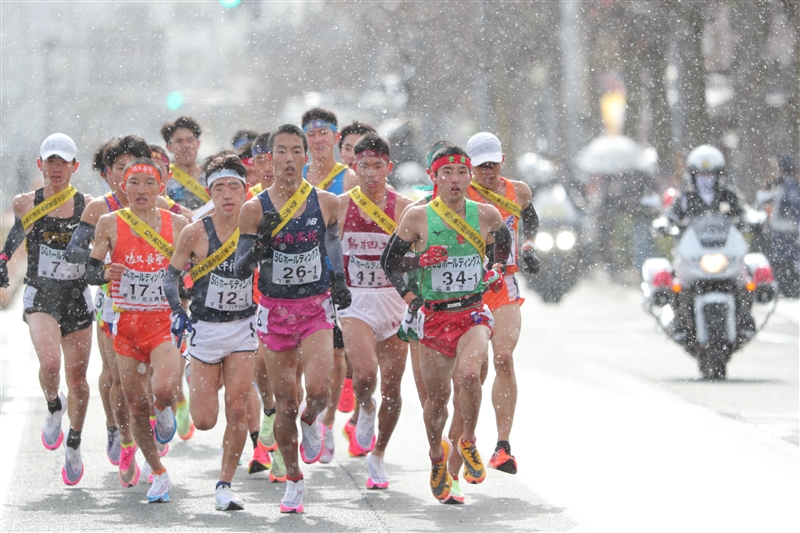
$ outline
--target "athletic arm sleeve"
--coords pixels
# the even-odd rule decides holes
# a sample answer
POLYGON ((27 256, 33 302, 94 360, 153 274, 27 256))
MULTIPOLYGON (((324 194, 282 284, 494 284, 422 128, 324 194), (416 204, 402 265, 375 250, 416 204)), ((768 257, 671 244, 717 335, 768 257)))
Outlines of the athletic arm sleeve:
POLYGON ((404 265, 403 258, 410 251, 412 243, 401 240, 394 232, 390 237, 389 241, 381 257, 381 266, 386 273, 387 277, 402 298, 410 291, 403 276, 404 271, 404 265))
POLYGON ((163 290, 173 313, 185 312, 182 305, 180 294, 179 284, 182 272, 178 269, 171 265, 169 265, 167 272, 163 280, 163 290))
POLYGON ((105 266, 104 262, 99 259, 90 257, 87 262, 87 266, 85 274, 85 279, 88 284, 101 286, 109 282, 104 278, 105 266))
POLYGON ((8 235, 0 257, 8 261, 16 250, 22 243, 25 239, 25 232, 19 217, 15 216, 15 221, 8 235))
POLYGON ((339 229, 338 220, 326 228, 324 243, 327 255, 331 263, 331 266, 334 273, 340 272, 344 272, 343 252, 341 242, 339 235, 339 229))
POLYGON ((90 245, 94 235, 95 227, 87 222, 81 221, 71 237, 66 249, 66 260, 71 263, 84 264, 88 261, 90 253, 90 245))
POLYGON ((539 226, 539 218, 532 203, 529 206, 522 210, 521 217, 523 225, 523 233, 526 240, 534 240, 538 232, 539 226))
POLYGON ((263 254, 263 248, 257 244, 257 235, 253 234, 241 234, 239 238, 235 255, 234 266, 234 275, 239 279, 243 280, 253 275, 256 266, 261 259, 263 254))
POLYGON ((492 233, 495 239, 494 256, 494 261, 497 262, 507 263, 509 257, 511 253, 512 238, 510 232, 505 224, 502 224, 500 228, 492 233))

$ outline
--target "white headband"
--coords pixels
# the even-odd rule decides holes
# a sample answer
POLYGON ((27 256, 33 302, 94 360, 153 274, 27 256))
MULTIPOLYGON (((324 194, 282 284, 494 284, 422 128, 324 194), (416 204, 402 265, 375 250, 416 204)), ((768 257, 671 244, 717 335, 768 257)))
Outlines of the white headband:
POLYGON ((228 177, 236 178, 240 180, 244 183, 246 183, 246 179, 234 170, 225 168, 217 171, 208 176, 206 179, 207 186, 210 188, 215 180, 223 178, 228 177))

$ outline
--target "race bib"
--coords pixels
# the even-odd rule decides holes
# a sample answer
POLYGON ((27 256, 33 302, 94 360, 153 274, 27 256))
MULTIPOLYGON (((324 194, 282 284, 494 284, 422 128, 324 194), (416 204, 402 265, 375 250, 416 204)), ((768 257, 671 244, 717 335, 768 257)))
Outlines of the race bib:
POLYGON ((252 306, 252 298, 253 290, 251 276, 244 280, 222 277, 212 272, 210 276, 205 302, 207 308, 223 311, 243 311, 252 306))
POLYGON ((137 306, 145 305, 150 306, 162 304, 167 304, 167 300, 164 294, 162 285, 166 270, 164 269, 154 272, 142 272, 126 269, 122 276, 119 285, 119 297, 123 300, 124 304, 129 304, 137 306))
POLYGON ((48 247, 40 244, 39 249, 38 271, 37 273, 39 277, 57 280, 76 280, 81 278, 85 272, 85 265, 66 262, 66 251, 54 249, 48 247))
POLYGON ((482 274, 482 263, 480 255, 476 254, 475 255, 465 256, 449 257, 446 261, 430 267, 431 271, 431 279, 432 289, 437 292, 470 292, 476 290, 482 274))
POLYGON ((297 285, 311 283, 318 281, 321 277, 323 269, 321 258, 320 248, 318 246, 309 252, 298 254, 287 254, 273 250, 272 283, 279 285, 297 285))
POLYGON ((350 254, 348 262, 348 270, 351 286, 362 288, 375 288, 392 287, 389 281, 380 265, 380 261, 375 261, 362 259, 350 254))

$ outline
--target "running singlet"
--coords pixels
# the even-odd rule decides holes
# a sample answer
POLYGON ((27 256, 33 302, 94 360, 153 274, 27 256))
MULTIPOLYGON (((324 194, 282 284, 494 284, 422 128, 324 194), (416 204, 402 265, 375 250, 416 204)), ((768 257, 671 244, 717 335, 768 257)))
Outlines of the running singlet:
MULTIPOLYGON (((297 217, 291 219, 272 240, 271 259, 262 262, 260 266, 258 289, 264 296, 282 299, 294 299, 305 298, 325 293, 330 285, 330 280, 327 253, 323 245, 326 228, 315 187, 312 188, 306 202, 305 211, 297 217)), ((276 210, 266 190, 258 195, 263 212, 276 210)))
MULTIPOLYGON (((129 225, 118 216, 117 220, 117 241, 111 256, 112 263, 123 264, 126 268, 121 280, 111 282, 111 295, 115 308, 120 311, 153 312, 169 311, 170 307, 163 290, 162 284, 170 261, 143 238, 133 232, 129 225)), ((160 235, 173 246, 173 214, 166 210, 159 209, 162 219, 160 235)))
MULTIPOLYGON (((380 226, 371 219, 365 220, 361 215, 361 210, 352 199, 350 199, 344 224, 344 234, 342 242, 345 269, 348 287, 357 288, 387 288, 392 286, 380 264, 380 259, 390 237, 380 226)), ((385 214, 395 220, 396 192, 387 189, 387 198, 385 214)))
MULTIPOLYGON (((336 175, 329 186, 326 190, 334 194, 339 195, 344 193, 344 177, 348 168, 346 166, 343 170, 336 175)), ((306 179, 309 166, 310 165, 306 164, 303 169, 303 178, 306 179)))
MULTIPOLYGON (((519 220, 516 216, 506 211, 500 206, 492 203, 477 192, 471 185, 468 189, 468 196, 472 201, 493 205, 498 209, 504 221, 512 236, 512 242, 511 251, 506 266, 506 274, 513 274, 519 271, 517 259, 519 220)), ((505 186, 505 192, 500 194, 513 202, 517 203, 517 198, 515 189, 512 182, 500 176, 501 183, 505 186)))
MULTIPOLYGON (((231 254, 227 259, 215 267, 212 271, 195 281, 193 288, 192 302, 190 306, 192 321, 202 320, 208 322, 229 322, 253 316, 256 310, 256 306, 253 301, 253 277, 241 281, 234 277, 234 254, 231 254)), ((211 216, 202 219, 209 243, 208 252, 208 257, 223 246, 217 234, 211 216)))
MULTIPOLYGON (((34 222, 31 230, 27 235, 27 257, 28 263, 25 282, 36 289, 74 288, 79 289, 78 295, 87 285, 84 279, 85 265, 66 262, 66 247, 79 224, 85 205, 84 194, 78 193, 73 196, 74 206, 71 218, 54 218, 46 215, 34 222)), ((44 188, 35 191, 34 207, 44 201, 44 188)))
MULTIPOLYGON (((477 250, 453 229, 447 227, 441 217, 433 211, 432 207, 427 206, 427 246, 444 245, 448 247, 448 259, 441 263, 428 267, 421 268, 419 281, 422 298, 427 301, 437 301, 459 298, 483 292, 483 267, 481 257, 477 250)), ((466 209, 465 221, 477 231, 479 231, 479 220, 477 203, 465 199, 466 209)))
POLYGON ((113 192, 110 192, 104 195, 104 199, 110 212, 114 212, 123 208, 123 207, 113 192))

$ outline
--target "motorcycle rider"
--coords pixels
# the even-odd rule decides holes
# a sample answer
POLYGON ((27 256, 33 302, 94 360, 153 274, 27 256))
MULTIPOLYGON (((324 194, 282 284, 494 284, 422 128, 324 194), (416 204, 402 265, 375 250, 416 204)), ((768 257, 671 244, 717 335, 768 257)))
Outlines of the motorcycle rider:
POLYGON ((800 229, 800 176, 797 172, 795 159, 790 156, 781 156, 778 161, 778 168, 780 172, 780 185, 776 194, 776 199, 770 220, 770 262, 775 272, 776 278, 782 293, 789 297, 800 297, 800 274, 798 270, 798 260, 800 260, 800 242, 798 241, 800 229))
MULTIPOLYGON (((726 161, 719 149, 709 145, 701 145, 690 152, 686 160, 686 165, 689 176, 688 182, 668 210, 667 217, 681 228, 686 228, 691 221, 705 214, 720 213, 735 223, 739 223, 744 212, 744 203, 735 191, 727 186, 723 181, 726 168, 726 161)), ((691 300, 687 301, 678 295, 676 299, 675 317, 670 335, 678 342, 685 342, 687 334, 693 334, 692 330, 694 322, 691 300)), ((755 335, 755 323, 750 312, 753 298, 744 298, 739 306, 738 319, 742 325, 739 329, 749 336, 755 335)))

